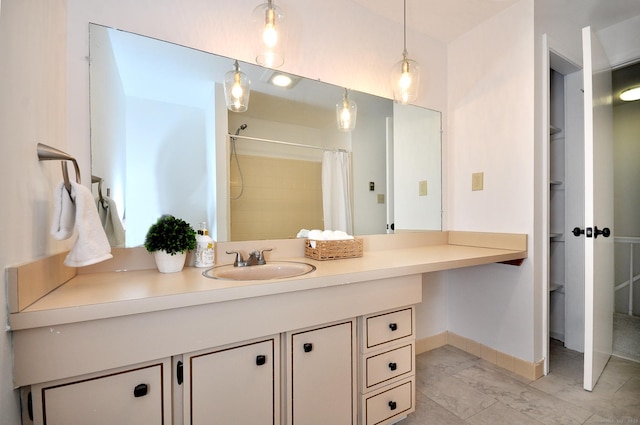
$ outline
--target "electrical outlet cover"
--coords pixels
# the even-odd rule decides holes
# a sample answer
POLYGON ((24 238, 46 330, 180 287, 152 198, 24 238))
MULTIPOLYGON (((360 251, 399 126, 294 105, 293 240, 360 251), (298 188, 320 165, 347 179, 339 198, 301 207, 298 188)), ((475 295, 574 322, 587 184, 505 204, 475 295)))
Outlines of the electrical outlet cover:
POLYGON ((479 191, 483 190, 483 172, 479 172, 477 173, 473 173, 472 176, 472 191, 479 191))
POLYGON ((427 196, 428 189, 427 182, 426 180, 422 181, 419 181, 419 196, 427 196))

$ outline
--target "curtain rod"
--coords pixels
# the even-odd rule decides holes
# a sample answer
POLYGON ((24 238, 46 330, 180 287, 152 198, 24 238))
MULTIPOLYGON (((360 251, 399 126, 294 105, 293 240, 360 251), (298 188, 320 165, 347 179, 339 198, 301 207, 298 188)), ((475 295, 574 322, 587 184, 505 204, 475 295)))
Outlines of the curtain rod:
POLYGON ((291 146, 322 150, 323 151, 346 152, 348 151, 344 149, 328 148, 319 146, 307 145, 291 142, 282 141, 269 139, 258 138, 247 136, 227 134, 232 139, 240 138, 241 139, 256 141, 278 144, 291 146))

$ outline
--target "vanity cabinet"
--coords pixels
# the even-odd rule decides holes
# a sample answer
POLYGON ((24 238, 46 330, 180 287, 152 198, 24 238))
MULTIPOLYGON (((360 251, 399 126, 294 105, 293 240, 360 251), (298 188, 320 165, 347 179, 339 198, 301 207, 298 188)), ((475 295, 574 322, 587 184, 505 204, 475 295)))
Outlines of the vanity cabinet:
POLYGON ((191 353, 183 355, 183 366, 184 424, 198 425, 211 424, 214 417, 215 423, 224 424, 280 425, 279 407, 280 379, 280 336, 276 335, 246 343, 191 353))
POLYGON ((412 306, 359 317, 360 341, 359 367, 360 425, 380 425, 392 423, 407 415, 415 410, 415 310, 412 306))
POLYGON ((72 424, 93 425, 146 425, 171 424, 171 362, 167 359, 131 368, 113 370, 108 373, 88 375, 84 377, 31 386, 31 400, 33 425, 68 425, 72 424))
MULTIPOLYGON (((229 300, 203 303, 134 314, 77 321, 14 330, 15 381, 24 396, 30 389, 35 424, 118 424, 191 425, 207 423, 266 425, 337 425, 376 424, 405 415, 413 410, 413 356, 414 320, 411 306, 421 301, 422 278, 416 274, 300 290, 305 281, 296 282, 296 290, 229 300)), ((264 290, 265 285, 256 285, 255 290, 264 290)))
POLYGON ((294 331, 286 333, 286 348, 287 424, 296 425, 355 425, 357 420, 356 409, 356 378, 357 364, 355 360, 356 349, 356 320, 352 319, 322 326, 294 331))

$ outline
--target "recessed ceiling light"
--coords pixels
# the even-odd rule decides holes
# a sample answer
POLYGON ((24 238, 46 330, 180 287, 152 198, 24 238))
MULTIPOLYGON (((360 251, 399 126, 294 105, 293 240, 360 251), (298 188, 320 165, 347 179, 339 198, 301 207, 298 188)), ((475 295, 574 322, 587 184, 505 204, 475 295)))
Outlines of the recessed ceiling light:
POLYGON ((620 99, 624 101, 632 101, 639 100, 640 98, 640 87, 637 87, 629 89, 623 91, 620 95, 620 99))
POLYGON ((300 80, 300 77, 271 69, 268 69, 261 75, 260 80, 267 83, 272 84, 278 87, 289 89, 293 88, 300 80))
POLYGON ((287 87, 291 86, 292 82, 292 78, 290 76, 283 74, 274 74, 271 79, 271 83, 277 86, 282 87, 287 87))

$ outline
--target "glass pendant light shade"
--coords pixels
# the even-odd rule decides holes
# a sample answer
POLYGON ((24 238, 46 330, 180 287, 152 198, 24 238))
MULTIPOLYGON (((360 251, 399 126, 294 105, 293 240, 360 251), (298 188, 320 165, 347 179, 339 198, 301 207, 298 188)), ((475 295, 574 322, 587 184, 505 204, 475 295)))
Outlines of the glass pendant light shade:
POLYGON ((394 66, 392 72, 391 80, 393 88, 393 94, 394 100, 402 104, 406 104, 415 101, 418 95, 418 90, 420 79, 420 68, 417 62, 408 58, 406 50, 403 54, 403 59, 394 66))
POLYGON ((227 72, 224 78, 224 89, 227 108, 231 111, 236 112, 244 112, 248 109, 250 92, 250 81, 246 75, 240 71, 238 61, 235 61, 234 70, 227 72))
POLYGON ((404 0, 404 14, 403 37, 404 47, 402 60, 393 67, 391 77, 391 82, 393 89, 393 94, 394 100, 402 104, 406 104, 413 101, 417 98, 420 78, 420 70, 417 62, 408 58, 406 38, 406 0, 404 0))
POLYGON ((255 8, 252 14, 252 19, 258 42, 256 61, 259 65, 271 68, 276 68, 280 66, 284 63, 284 49, 286 34, 285 25, 286 21, 282 9, 274 4, 272 0, 268 0, 267 2, 259 5, 255 8))
POLYGON ((355 128, 357 115, 357 104, 352 100, 348 99, 348 92, 346 88, 344 96, 341 102, 336 104, 336 113, 338 129, 342 131, 348 132, 353 130, 355 128))

